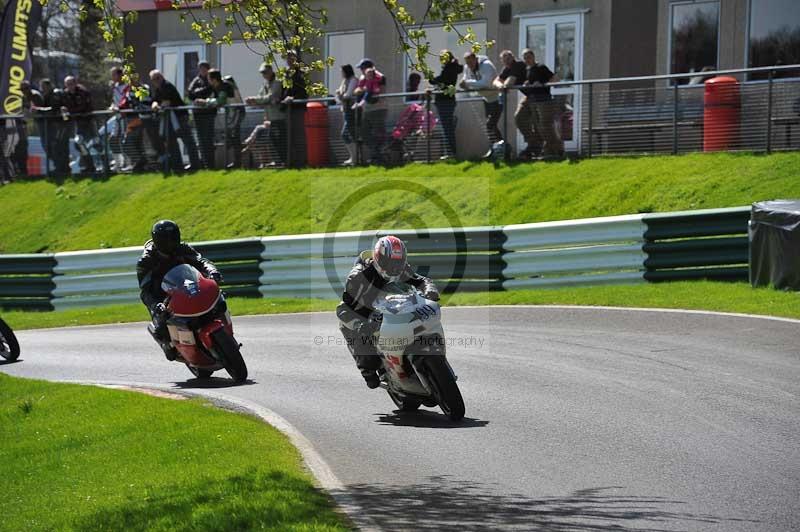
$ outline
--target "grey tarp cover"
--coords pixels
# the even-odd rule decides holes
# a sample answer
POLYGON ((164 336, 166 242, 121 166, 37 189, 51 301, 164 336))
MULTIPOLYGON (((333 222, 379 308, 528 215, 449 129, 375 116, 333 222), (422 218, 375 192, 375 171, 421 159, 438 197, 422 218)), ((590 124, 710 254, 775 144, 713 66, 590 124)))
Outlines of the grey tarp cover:
POLYGON ((749 261, 750 281, 752 286, 764 286, 771 285, 779 289, 800 290, 800 200, 775 200, 753 203, 749 225, 749 261))

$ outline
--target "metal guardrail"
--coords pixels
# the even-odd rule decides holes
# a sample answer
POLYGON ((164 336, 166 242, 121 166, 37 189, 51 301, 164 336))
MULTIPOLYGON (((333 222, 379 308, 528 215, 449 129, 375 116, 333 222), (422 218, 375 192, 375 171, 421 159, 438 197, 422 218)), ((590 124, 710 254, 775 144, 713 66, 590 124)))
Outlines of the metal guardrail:
POLYGON ((0 307, 37 310, 38 309, 52 309, 50 302, 55 285, 52 281, 53 269, 55 265, 55 260, 52 254, 19 254, 17 255, 0 255, 0 307))
MULTIPOLYGON (((406 230, 393 232, 408 243, 410 261, 421 274, 431 277, 444 292, 506 290, 548 287, 650 282, 691 279, 748 280, 748 241, 746 236, 750 207, 726 209, 634 215, 540 223, 456 229, 406 230)), ((225 278, 224 290, 230 295, 260 297, 340 298, 346 277, 360 251, 371 248, 375 240, 387 231, 362 231, 343 233, 279 236, 196 243, 197 249, 218 264, 225 278)), ((124 248, 35 255, 0 255, 0 308, 59 309, 138 301, 138 288, 134 269, 142 248, 124 248)))
MULTIPOLYGON (((52 308, 61 309, 83 306, 135 302, 139 300, 139 289, 134 267, 142 252, 141 246, 103 250, 64 252, 51 255, 53 260, 51 281, 53 286, 48 303, 52 308)), ((227 293, 238 296, 257 296, 259 280, 258 255, 261 249, 260 238, 195 243, 196 248, 217 264, 225 279, 223 286, 227 293)), ((0 305, 5 304, 0 297, 0 305)))
POLYGON ((643 249, 646 255, 644 279, 651 282, 700 279, 731 281, 747 281, 749 268, 747 225, 750 217, 750 207, 735 208, 642 215, 643 221, 647 228, 644 234, 645 243, 643 249))
MULTIPOLYGON (((95 112, 84 115, 41 114, 24 118, 32 147, 30 161, 24 161, 31 176, 81 173, 80 166, 105 175, 127 171, 183 172, 186 164, 196 168, 336 166, 351 158, 358 164, 396 165, 411 162, 430 162, 443 158, 478 160, 488 152, 494 137, 487 127, 483 99, 460 90, 452 121, 437 106, 432 92, 382 94, 380 104, 353 111, 344 106, 332 107, 333 97, 297 100, 292 105, 259 107, 236 104, 214 109, 185 106, 156 112, 146 109, 95 112), (446 126, 453 124, 456 142, 453 147, 448 140, 446 126), (311 104, 323 106, 314 110, 307 107, 311 104), (190 110, 191 118, 180 117, 190 110)), ((726 150, 771 151, 800 149, 800 65, 651 76, 570 81, 553 83, 554 130, 570 152, 585 157, 608 154, 679 153, 726 150), (700 75, 705 79, 722 74, 745 77, 736 90, 734 109, 726 119, 708 122, 709 107, 704 104, 704 85, 676 83, 700 75), (746 81, 748 76, 766 74, 766 81, 746 81)), ((521 149, 514 114, 519 94, 516 87, 502 90, 506 106, 498 125, 503 137, 521 149)), ((0 125, 7 120, 20 120, 19 116, 0 115, 0 125)), ((5 137, 6 144, 15 138, 13 133, 5 137)))

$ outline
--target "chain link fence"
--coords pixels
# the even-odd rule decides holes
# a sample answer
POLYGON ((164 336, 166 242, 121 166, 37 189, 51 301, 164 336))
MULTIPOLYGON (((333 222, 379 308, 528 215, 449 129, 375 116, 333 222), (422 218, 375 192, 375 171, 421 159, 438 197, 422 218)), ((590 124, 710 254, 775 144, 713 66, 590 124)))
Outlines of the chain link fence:
MULTIPOLYGON (((458 94, 455 102, 432 92, 385 94, 374 102, 345 106, 330 98, 304 100, 278 106, 230 105, 220 109, 184 107, 161 110, 96 111, 85 116, 46 111, 20 116, 0 115, 0 179, 7 180, 21 175, 50 177, 77 174, 107 175, 123 172, 150 172, 179 173, 200 169, 314 167, 373 164, 390 166, 411 163, 428 163, 442 159, 471 160, 500 157, 513 160, 526 146, 518 118, 522 86, 503 90, 497 104, 473 93, 458 94), (492 151, 492 145, 502 137, 510 148, 492 151)), ((553 83, 554 99, 546 105, 556 139, 568 155, 586 157, 627 154, 672 154, 718 150, 767 152, 800 149, 800 65, 710 72, 688 84, 679 84, 689 76, 679 75, 553 83), (749 75, 768 72, 767 80, 747 81, 749 75)))

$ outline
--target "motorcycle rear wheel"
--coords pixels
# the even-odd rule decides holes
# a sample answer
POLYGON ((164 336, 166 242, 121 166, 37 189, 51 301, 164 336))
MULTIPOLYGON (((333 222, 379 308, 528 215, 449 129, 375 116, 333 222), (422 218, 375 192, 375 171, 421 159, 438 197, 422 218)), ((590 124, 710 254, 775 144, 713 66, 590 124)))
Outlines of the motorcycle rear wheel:
POLYGON ((465 405, 460 390, 444 357, 439 355, 431 355, 424 358, 427 367, 429 380, 434 389, 433 391, 444 414, 452 421, 459 421, 465 416, 465 405))
POLYGON ((13 362, 19 357, 20 349, 17 339, 12 330, 1 318, 0 321, 0 356, 6 360, 13 362))
POLYGON ((186 364, 189 370, 196 378, 201 379, 205 379, 210 378, 213 373, 212 370, 203 369, 194 367, 186 364))
POLYGON ((212 337, 215 348, 222 354, 225 364, 225 369, 234 381, 240 383, 246 381, 248 373, 246 365, 240 352, 239 346, 235 339, 226 332, 223 328, 214 333, 212 337))
POLYGON ((403 399, 392 391, 391 390, 387 390, 390 397, 394 403, 397 407, 399 411, 405 412, 409 412, 418 410, 422 402, 409 398, 403 399))

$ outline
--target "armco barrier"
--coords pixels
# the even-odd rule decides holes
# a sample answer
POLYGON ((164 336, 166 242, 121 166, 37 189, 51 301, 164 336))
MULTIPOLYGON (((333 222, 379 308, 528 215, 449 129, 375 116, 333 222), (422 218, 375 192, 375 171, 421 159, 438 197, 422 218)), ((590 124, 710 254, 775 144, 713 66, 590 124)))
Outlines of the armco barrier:
POLYGON ((22 254, 18 255, 0 255, 0 307, 36 310, 52 310, 52 291, 55 286, 52 280, 54 267, 56 262, 52 254, 22 254))
MULTIPOLYGON (((748 247, 746 233, 750 207, 656 214, 645 214, 491 227, 391 231, 408 243, 410 261, 421 274, 431 277, 444 292, 498 290, 691 279, 747 280, 748 247)), ((390 231, 362 231, 330 234, 294 235, 195 243, 196 248, 219 266, 225 278, 224 291, 235 296, 340 298, 346 276, 360 251, 371 249, 376 239, 390 231)), ((0 306, 16 308, 59 309, 73 307, 139 301, 135 265, 142 247, 59 253, 52 255, 0 255, 0 306)))
POLYGON ((748 245, 747 228, 750 215, 750 207, 731 208, 643 215, 642 219, 647 228, 644 234, 645 244, 643 248, 647 255, 644 278, 651 282, 701 279, 735 281, 746 281, 748 277, 748 245))
POLYGON ((508 265, 503 271, 503 289, 507 290, 524 288, 570 286, 576 285, 643 282, 641 268, 645 257, 642 248, 644 228, 640 214, 600 218, 504 226, 503 231, 507 236, 503 258, 508 265))
MULTIPOLYGON (((57 309, 97 305, 135 302, 139 300, 139 290, 135 269, 136 263, 142 252, 142 246, 115 249, 56 253, 55 258, 52 297, 52 306, 57 309)), ((203 255, 214 261, 224 276, 224 288, 227 293, 238 296, 258 296, 259 271, 258 264, 262 246, 259 238, 201 242, 193 244, 203 255)))
POLYGON ((409 259, 420 274, 431 277, 444 292, 492 290, 501 288, 503 264, 501 255, 504 238, 501 228, 479 227, 475 228, 384 231, 343 232, 330 235, 320 234, 272 237, 262 238, 264 249, 260 266, 262 272, 260 291, 265 297, 296 297, 341 298, 344 281, 360 251, 370 250, 378 237, 391 233, 406 241, 409 251, 409 259))

